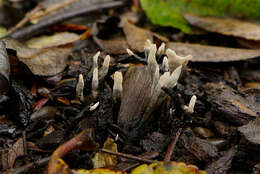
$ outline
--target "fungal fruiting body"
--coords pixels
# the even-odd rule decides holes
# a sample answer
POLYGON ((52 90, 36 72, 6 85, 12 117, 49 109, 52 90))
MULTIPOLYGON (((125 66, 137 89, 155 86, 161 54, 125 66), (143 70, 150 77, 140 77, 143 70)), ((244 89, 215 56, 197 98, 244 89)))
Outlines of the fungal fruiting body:
POLYGON ((108 72, 109 68, 110 61, 110 57, 111 56, 107 55, 104 60, 101 68, 99 70, 98 67, 98 58, 100 54, 99 50, 93 57, 93 65, 92 70, 93 68, 92 83, 92 94, 94 98, 96 98, 98 94, 99 82, 99 81, 103 81, 108 72))
POLYGON ((108 54, 105 58, 101 68, 99 72, 99 80, 103 80, 104 78, 107 74, 109 69, 110 57, 108 54))
POLYGON ((196 97, 194 94, 191 98, 188 106, 184 105, 184 107, 183 108, 186 113, 191 114, 194 112, 194 109, 197 97, 196 97))
POLYGON ((84 102, 84 96, 83 92, 84 88, 84 81, 83 76, 84 75, 80 74, 78 80, 78 82, 76 88, 76 97, 82 102, 84 102))
POLYGON ((92 94, 94 98, 96 98, 98 94, 98 87, 99 83, 98 78, 98 68, 96 68, 98 67, 94 68, 93 72, 92 83, 92 94))
POLYGON ((115 71, 114 78, 113 93, 113 97, 114 101, 117 101, 119 98, 120 100, 123 94, 123 86, 122 88, 123 79, 122 72, 117 71, 116 73, 115 71))
POLYGON ((166 51, 166 54, 168 58, 169 62, 170 69, 173 70, 179 66, 181 65, 186 66, 188 62, 188 61, 192 59, 192 56, 190 55, 182 57, 183 56, 178 56, 175 52, 174 50, 168 48, 166 51))

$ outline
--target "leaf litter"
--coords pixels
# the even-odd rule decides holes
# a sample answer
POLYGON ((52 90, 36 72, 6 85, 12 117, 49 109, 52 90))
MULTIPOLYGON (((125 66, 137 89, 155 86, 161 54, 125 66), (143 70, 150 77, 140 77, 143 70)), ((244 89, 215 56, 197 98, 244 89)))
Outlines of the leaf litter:
MULTIPOLYGON (((87 173, 91 172, 104 173, 108 172, 116 173, 116 167, 120 169, 117 173, 129 172, 138 174, 144 172, 164 173, 168 172, 203 173, 198 167, 210 173, 250 173, 257 170, 256 162, 260 160, 255 156, 248 158, 250 153, 258 153, 257 132, 257 120, 259 116, 259 96, 257 92, 257 85, 250 85, 257 83, 259 50, 243 49, 233 41, 237 39, 223 36, 223 43, 217 43, 219 38, 213 33, 205 32, 199 35, 186 35, 179 31, 168 28, 155 27, 145 21, 143 16, 130 20, 116 17, 130 10, 128 6, 122 10, 110 10, 102 13, 106 18, 105 22, 99 24, 98 32, 89 37, 77 39, 82 31, 90 32, 89 27, 73 29, 66 24, 53 25, 57 22, 52 21, 46 26, 42 19, 52 16, 56 11, 65 10, 75 1, 67 0, 45 8, 42 16, 38 14, 39 20, 36 26, 44 27, 54 25, 49 31, 39 30, 40 34, 33 39, 43 36, 48 36, 45 42, 41 43, 40 48, 31 48, 22 42, 8 38, 3 39, 6 45, 11 67, 11 74, 7 87, 7 92, 0 94, 0 123, 6 126, 1 126, 0 149, 12 149, 21 137, 21 132, 27 132, 23 136, 23 140, 27 141, 29 155, 34 158, 13 156, 12 160, 15 165, 7 167, 11 171, 18 173, 28 172, 33 174, 35 167, 50 174, 57 173, 87 173), (13 57, 22 62, 31 70, 32 74, 20 77, 13 74, 13 57), (96 162, 111 169, 90 169, 94 166, 92 161, 94 154, 100 157, 96 162), (53 42, 49 38, 59 36, 60 32, 67 33, 53 42), (114 139, 111 147, 107 147, 107 141, 114 139), (73 31, 75 36, 63 38, 73 31), (42 167, 45 163, 49 163, 48 168, 42 167), (177 40, 187 43, 176 43, 177 40), (207 45, 223 45, 222 47, 207 45), (114 18, 118 23, 113 24, 114 18), (109 57, 108 52, 114 56, 109 57), (154 150, 156 155, 151 155, 154 150), (147 41, 148 36, 151 40, 147 41)), ((68 22, 82 21, 81 16, 77 18, 68 12, 68 16, 58 20, 63 21, 69 16, 76 19, 68 22)), ((0 168, 6 168, 3 159, 0 168)), ((108 7, 111 1, 106 1, 104 6, 108 7)), ((27 32, 21 35, 32 37, 27 32)), ((20 31, 28 30, 27 25, 20 31)), ((100 9, 94 4, 93 9, 100 9)), ((111 6, 116 6, 112 0, 111 6)), ((0 49, 5 52, 5 47, 0 49)))

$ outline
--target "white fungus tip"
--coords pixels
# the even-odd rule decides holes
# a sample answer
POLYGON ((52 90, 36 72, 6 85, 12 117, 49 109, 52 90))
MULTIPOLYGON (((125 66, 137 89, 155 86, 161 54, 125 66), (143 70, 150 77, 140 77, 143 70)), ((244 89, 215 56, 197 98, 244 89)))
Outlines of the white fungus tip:
POLYGON ((122 97, 123 89, 122 85, 123 83, 123 77, 122 72, 118 71, 116 73, 115 71, 114 78, 113 92, 113 96, 114 100, 118 100, 117 99, 122 97))
POLYGON ((197 97, 194 95, 193 95, 190 100, 189 104, 187 107, 186 105, 183 107, 185 112, 191 114, 194 112, 194 109, 197 97))
POLYGON ((104 78, 107 74, 109 69, 110 57, 108 54, 105 58, 101 68, 99 72, 99 80, 103 80, 104 78))
POLYGON ((157 54, 158 56, 159 54, 159 56, 164 54, 165 50, 165 46, 166 46, 164 42, 163 42, 158 49, 157 54))
POLYGON ((172 88, 176 85, 181 73, 182 67, 182 65, 181 65, 177 67, 172 73, 170 77, 169 83, 168 86, 170 88, 172 88))
POLYGON ((96 68, 98 67, 94 68, 93 72, 92 83, 92 93, 94 98, 96 98, 98 93, 98 87, 99 83, 98 78, 98 68, 96 68))
POLYGON ((100 54, 100 51, 98 51, 93 57, 93 68, 99 67, 98 66, 98 58, 100 54))
POLYGON ((129 56, 133 56, 134 54, 131 50, 127 48, 126 50, 129 56))
POLYGON ((178 56, 175 52, 174 50, 168 48, 166 51, 166 54, 169 60, 169 65, 171 69, 172 70, 173 70, 177 67, 181 65, 185 66, 189 63, 188 62, 192 57, 191 55, 185 56, 178 56))
POLYGON ((156 45, 154 44, 152 45, 151 45, 147 61, 149 70, 150 70, 152 75, 153 77, 155 70, 156 72, 156 68, 158 64, 156 60, 156 45))
POLYGON ((84 81, 83 76, 84 75, 80 74, 78 80, 78 82, 76 88, 76 95, 79 100, 80 98, 80 101, 84 102, 84 96, 83 92, 84 88, 84 81))
POLYGON ((148 38, 145 43, 144 48, 145 50, 149 50, 152 45, 154 45, 152 43, 148 38))
POLYGON ((95 103, 94 105, 90 106, 89 110, 92 111, 93 111, 99 106, 99 102, 95 103))
POLYGON ((168 58, 165 56, 163 59, 162 66, 165 71, 169 71, 169 65, 168 58))

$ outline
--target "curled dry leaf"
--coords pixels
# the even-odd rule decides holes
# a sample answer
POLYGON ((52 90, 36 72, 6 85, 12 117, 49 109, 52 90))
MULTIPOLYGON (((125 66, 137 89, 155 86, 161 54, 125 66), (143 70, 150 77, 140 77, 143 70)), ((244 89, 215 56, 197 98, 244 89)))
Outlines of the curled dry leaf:
MULTIPOLYGON (((191 55, 194 57, 189 61, 196 62, 219 62, 236 61, 245 60, 253 58, 256 58, 260 56, 260 50, 245 49, 231 48, 212 46, 206 46, 198 44, 176 43, 178 42, 171 42, 167 43, 167 48, 170 48, 175 51, 178 55, 184 55, 182 56, 191 55)), ((170 61, 169 59, 169 63, 170 65, 170 61)))
POLYGON ((15 40, 11 38, 6 38, 2 40, 6 43, 6 48, 12 49, 16 51, 18 59, 29 67, 33 74, 37 75, 46 76, 51 76, 56 74, 62 72, 67 65, 67 60, 69 55, 72 51, 72 47, 66 47, 62 48, 56 47, 39 49, 35 48, 30 48, 15 40))
POLYGON ((237 37, 244 38, 250 40, 260 40, 260 25, 249 22, 237 20, 235 19, 229 18, 205 17, 195 16, 197 15, 186 14, 185 17, 189 22, 189 23, 193 25, 204 29, 211 32, 215 32, 220 33, 225 35, 229 35, 237 37))
POLYGON ((26 145, 23 139, 24 138, 19 138, 13 145, 9 150, 8 153, 2 155, 2 163, 4 168, 7 169, 12 168, 14 165, 15 161, 17 158, 18 157, 22 156, 26 154, 26 145))
POLYGON ((67 44, 72 43, 80 39, 80 35, 74 33, 64 32, 59 32, 61 33, 57 33, 50 36, 46 36, 46 35, 30 39, 30 40, 26 42, 26 45, 31 48, 45 48, 58 46, 67 44))

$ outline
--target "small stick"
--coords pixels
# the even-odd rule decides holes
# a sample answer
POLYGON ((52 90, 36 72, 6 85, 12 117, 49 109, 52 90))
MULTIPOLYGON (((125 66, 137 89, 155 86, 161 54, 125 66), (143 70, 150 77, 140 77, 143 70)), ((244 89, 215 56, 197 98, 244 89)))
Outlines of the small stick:
POLYGON ((176 135, 172 140, 169 146, 168 147, 167 153, 166 154, 164 158, 164 162, 167 162, 171 160, 171 157, 174 150, 177 142, 179 138, 180 134, 181 136, 182 128, 179 128, 176 134, 176 135))
POLYGON ((7 35, 8 35, 23 27, 30 19, 31 17, 32 16, 37 12, 43 8, 41 7, 43 6, 39 5, 37 6, 32 10, 30 11, 28 15, 27 15, 13 27, 8 30, 6 34, 7 35))
POLYGON ((50 157, 46 157, 44 158, 39 160, 25 165, 16 169, 12 169, 4 173, 5 174, 21 174, 29 172, 31 169, 42 166, 46 164, 47 164, 50 159, 50 157))
POLYGON ((106 149, 102 149, 99 151, 113 155, 120 156, 120 157, 134 160, 146 163, 153 163, 158 161, 146 159, 144 158, 131 155, 118 152, 114 152, 106 149))
POLYGON ((34 25, 31 25, 15 32, 11 34, 6 35, 6 36, 10 36, 17 39, 18 38, 22 38, 26 36, 31 36, 35 34, 39 34, 42 30, 57 23, 62 22, 69 19, 91 12, 98 10, 115 7, 121 6, 125 3, 121 1, 109 1, 109 2, 91 5, 90 6, 83 9, 78 10, 67 13, 63 15, 56 16, 48 20, 45 20, 38 23, 34 25))

